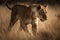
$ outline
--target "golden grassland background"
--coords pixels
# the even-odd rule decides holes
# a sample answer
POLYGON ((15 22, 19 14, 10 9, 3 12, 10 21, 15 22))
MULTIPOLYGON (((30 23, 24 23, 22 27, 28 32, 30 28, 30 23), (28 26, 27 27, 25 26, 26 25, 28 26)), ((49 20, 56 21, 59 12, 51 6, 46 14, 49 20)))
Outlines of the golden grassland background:
POLYGON ((36 37, 34 38, 28 34, 27 35, 24 31, 20 31, 18 30, 19 28, 19 20, 17 21, 9 33, 8 30, 7 31, 9 24, 10 19, 11 15, 10 17, 11 13, 11 9, 10 11, 6 6, 0 6, 0 40, 60 40, 60 6, 58 5, 56 5, 52 6, 48 5, 48 11, 47 9, 48 14, 47 12, 47 17, 48 19, 44 22, 39 21, 38 29, 38 33, 36 37))

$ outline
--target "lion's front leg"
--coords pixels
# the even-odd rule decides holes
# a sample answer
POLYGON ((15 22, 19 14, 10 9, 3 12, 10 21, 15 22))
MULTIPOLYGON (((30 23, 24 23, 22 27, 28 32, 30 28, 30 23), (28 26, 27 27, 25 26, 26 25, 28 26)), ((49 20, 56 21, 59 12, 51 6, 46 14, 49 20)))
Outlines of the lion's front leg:
POLYGON ((37 30, 37 26, 34 19, 32 22, 32 29, 33 35, 36 35, 37 30))

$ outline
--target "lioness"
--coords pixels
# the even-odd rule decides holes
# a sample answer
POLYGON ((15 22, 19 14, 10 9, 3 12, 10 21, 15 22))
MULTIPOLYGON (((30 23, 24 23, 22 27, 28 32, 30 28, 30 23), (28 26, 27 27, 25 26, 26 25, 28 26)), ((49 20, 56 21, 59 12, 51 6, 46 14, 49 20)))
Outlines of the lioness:
POLYGON ((22 28, 25 32, 29 32, 27 28, 27 25, 30 24, 32 25, 32 28, 33 34, 36 34, 37 28, 35 21, 36 21, 36 18, 38 18, 42 21, 43 21, 47 20, 47 16, 46 15, 47 11, 46 10, 47 6, 43 7, 45 6, 39 5, 31 5, 28 7, 24 5, 15 4, 17 5, 15 5, 11 8, 6 4, 6 6, 10 9, 11 9, 11 17, 10 24, 8 29, 10 30, 17 20, 20 19, 20 30, 22 30, 22 28))

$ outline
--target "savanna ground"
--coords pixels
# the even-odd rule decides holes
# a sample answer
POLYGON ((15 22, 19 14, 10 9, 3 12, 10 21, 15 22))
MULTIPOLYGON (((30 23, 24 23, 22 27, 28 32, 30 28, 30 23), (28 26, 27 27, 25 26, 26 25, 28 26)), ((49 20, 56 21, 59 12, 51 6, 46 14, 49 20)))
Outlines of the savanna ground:
POLYGON ((44 22, 39 21, 38 30, 37 36, 35 37, 33 37, 26 33, 22 30, 23 31, 18 30, 19 28, 19 20, 17 21, 9 33, 8 30, 7 31, 9 24, 11 15, 11 11, 5 6, 0 6, 0 40, 60 40, 60 6, 58 5, 51 5, 53 6, 49 5, 48 6, 48 11, 47 9, 48 14, 47 12, 47 17, 48 19, 44 22))

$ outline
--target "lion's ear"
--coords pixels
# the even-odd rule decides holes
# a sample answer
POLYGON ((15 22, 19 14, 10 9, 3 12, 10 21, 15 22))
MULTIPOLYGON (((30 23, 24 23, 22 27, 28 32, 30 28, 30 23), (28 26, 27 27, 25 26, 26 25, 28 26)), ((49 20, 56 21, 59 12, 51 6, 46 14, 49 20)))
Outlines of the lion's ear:
POLYGON ((47 12, 48 8, 48 5, 44 6, 47 12))
POLYGON ((41 8, 40 4, 37 8, 37 10, 40 10, 41 8))
POLYGON ((46 4, 41 5, 47 10, 48 10, 48 5, 46 4))

